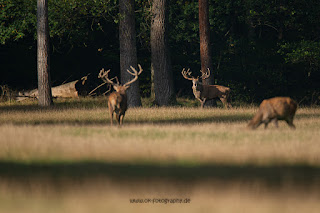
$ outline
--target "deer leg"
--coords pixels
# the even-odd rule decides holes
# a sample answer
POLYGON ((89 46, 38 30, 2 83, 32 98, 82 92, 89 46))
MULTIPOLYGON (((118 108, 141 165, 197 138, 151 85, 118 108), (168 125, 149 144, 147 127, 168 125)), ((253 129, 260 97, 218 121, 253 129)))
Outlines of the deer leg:
POLYGON ((278 128, 278 119, 276 118, 274 119, 273 120, 273 121, 275 125, 276 128, 278 128))
POLYGON ((120 116, 122 116, 118 113, 116 113, 116 118, 118 125, 122 124, 120 122, 120 116))
POLYGON ((110 115, 111 127, 113 124, 113 114, 115 113, 111 112, 110 111, 110 115))
POLYGON ((201 104, 201 108, 205 108, 204 107, 206 100, 206 98, 203 98, 203 100, 200 99, 201 104))
POLYGON ((221 95, 223 96, 219 97, 220 100, 223 104, 225 109, 226 108, 232 108, 232 107, 229 100, 229 96, 227 95, 221 95))
POLYGON ((252 129, 255 129, 259 127, 262 123, 263 122, 258 122, 257 124, 253 125, 252 129))
POLYGON ((223 103, 224 107, 224 108, 228 108, 226 98, 220 97, 222 98, 219 98, 222 103, 223 103))
POLYGON ((110 120, 112 126, 113 124, 113 115, 114 111, 111 105, 109 105, 109 106, 110 120))
POLYGON ((290 118, 286 119, 287 124, 291 127, 289 128, 295 129, 296 128, 294 124, 293 123, 293 118, 290 118))
POLYGON ((125 114, 125 113, 121 115, 120 118, 120 123, 122 126, 124 118, 125 114))
POLYGON ((199 107, 203 107, 202 104, 203 106, 202 101, 200 98, 195 98, 200 102, 201 106, 199 107))
POLYGON ((226 100, 227 104, 227 105, 228 108, 232 108, 232 106, 230 102, 231 102, 230 99, 229 95, 226 100))
POLYGON ((228 108, 232 108, 231 102, 230 93, 228 93, 226 97, 226 100, 228 108))
POLYGON ((266 130, 269 123, 271 120, 270 118, 266 117, 262 119, 262 121, 265 125, 265 128, 266 130))

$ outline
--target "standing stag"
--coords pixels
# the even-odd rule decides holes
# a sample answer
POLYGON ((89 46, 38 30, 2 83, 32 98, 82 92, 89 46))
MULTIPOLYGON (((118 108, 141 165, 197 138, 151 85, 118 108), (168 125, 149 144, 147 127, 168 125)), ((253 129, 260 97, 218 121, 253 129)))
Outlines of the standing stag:
POLYGON ((129 85, 136 81, 143 70, 140 65, 139 63, 138 65, 139 69, 139 73, 134 67, 130 66, 133 72, 127 70, 128 73, 134 76, 132 80, 128 82, 123 85, 119 84, 119 82, 115 83, 107 77, 110 70, 106 71, 103 68, 100 72, 98 78, 101 78, 103 81, 112 85, 115 91, 110 94, 108 98, 108 106, 110 114, 111 124, 112 126, 113 124, 113 116, 114 112, 116 115, 116 119, 119 125, 123 124, 123 120, 127 109, 127 99, 126 90, 130 87, 129 85))
MULTIPOLYGON (((201 104, 202 109, 203 108, 206 101, 212 99, 219 98, 223 104, 225 108, 230 108, 233 106, 231 106, 229 98, 230 94, 230 88, 228 87, 217 85, 205 85, 201 83, 199 79, 200 78, 199 76, 195 78, 196 77, 191 76, 191 72, 189 68, 186 72, 185 68, 183 68, 182 73, 183 77, 188 80, 191 80, 193 84, 192 88, 195 98, 199 100, 201 104)), ((210 75, 210 71, 209 68, 207 73, 202 72, 202 76, 201 77, 203 80, 208 78, 210 75)))

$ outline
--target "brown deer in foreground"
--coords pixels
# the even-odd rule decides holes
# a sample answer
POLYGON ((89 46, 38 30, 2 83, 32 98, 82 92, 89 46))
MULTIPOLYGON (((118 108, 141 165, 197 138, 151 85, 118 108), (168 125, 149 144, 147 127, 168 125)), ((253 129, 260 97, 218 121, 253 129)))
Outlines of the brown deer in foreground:
MULTIPOLYGON (((199 79, 200 78, 199 76, 195 78, 196 77, 191 76, 191 72, 189 68, 186 72, 185 68, 183 68, 182 73, 181 71, 183 77, 188 80, 191 80, 193 84, 192 88, 195 98, 199 100, 201 104, 202 109, 203 108, 206 101, 212 99, 219 98, 223 104, 225 108, 230 108, 232 107, 229 98, 230 100, 230 88, 228 87, 217 85, 205 85, 201 83, 199 79)), ((202 70, 202 77, 201 75, 202 80, 206 79, 210 76, 210 72, 209 68, 207 73, 203 73, 202 70)))
POLYGON ((276 98, 267 99, 263 101, 261 103, 258 111, 251 121, 249 122, 248 127, 252 129, 253 129, 257 128, 260 124, 265 123, 265 127, 266 129, 269 123, 269 122, 274 121, 276 127, 278 127, 278 120, 285 120, 290 127, 294 129, 295 129, 295 125, 293 124, 293 120, 295 113, 297 109, 297 104, 295 101, 288 97, 274 97, 276 98))
POLYGON ((127 99, 126 90, 130 87, 129 85, 136 81, 143 70, 140 65, 139 63, 138 65, 139 69, 139 73, 134 67, 130 66, 133 72, 127 70, 128 73, 134 76, 132 80, 128 82, 123 85, 119 84, 119 82, 115 83, 107 77, 110 70, 106 71, 103 68, 100 72, 98 78, 101 78, 103 81, 108 83, 112 85, 115 91, 110 94, 108 98, 108 106, 110 114, 111 124, 112 126, 113 124, 113 116, 114 112, 116 114, 116 118, 118 125, 119 125, 123 124, 123 120, 127 109, 127 99))

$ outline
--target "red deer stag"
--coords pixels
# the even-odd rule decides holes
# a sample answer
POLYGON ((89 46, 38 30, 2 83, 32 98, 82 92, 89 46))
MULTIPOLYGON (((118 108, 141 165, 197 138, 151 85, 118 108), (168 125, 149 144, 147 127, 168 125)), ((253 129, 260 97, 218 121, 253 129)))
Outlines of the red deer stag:
POLYGON ((277 97, 269 99, 263 100, 260 106, 258 111, 251 121, 249 123, 247 128, 256 129, 260 124, 265 123, 265 127, 266 129, 269 123, 269 122, 274 121, 276 127, 278 127, 278 120, 285 120, 290 127, 294 129, 295 129, 295 125, 293 124, 293 120, 295 113, 297 109, 297 104, 295 101, 288 97, 277 97))
MULTIPOLYGON (((228 87, 217 85, 205 85, 201 83, 199 79, 200 78, 199 76, 195 78, 196 77, 191 76, 191 72, 189 68, 186 72, 185 68, 183 68, 182 73, 183 77, 188 80, 191 80, 193 84, 192 88, 195 98, 199 100, 201 104, 202 109, 203 108, 206 101, 212 99, 219 98, 223 104, 225 108, 230 108, 232 107, 230 103, 229 97, 230 93, 230 88, 228 87)), ((210 71, 209 68, 207 73, 202 72, 202 76, 201 77, 203 80, 208 78, 210 75, 210 71)))
POLYGON ((106 71, 103 68, 100 72, 98 78, 101 78, 103 81, 108 83, 112 85, 115 91, 110 94, 108 98, 108 106, 110 114, 111 124, 112 126, 113 124, 113 116, 114 112, 116 114, 116 118, 118 125, 122 125, 123 124, 123 120, 127 109, 127 99, 126 90, 130 87, 129 85, 136 81, 143 70, 140 65, 139 63, 138 65, 139 69, 139 73, 134 67, 130 66, 133 72, 127 70, 128 73, 134 76, 132 80, 128 82, 123 85, 119 84, 119 82, 115 83, 107 77, 110 70, 106 71))

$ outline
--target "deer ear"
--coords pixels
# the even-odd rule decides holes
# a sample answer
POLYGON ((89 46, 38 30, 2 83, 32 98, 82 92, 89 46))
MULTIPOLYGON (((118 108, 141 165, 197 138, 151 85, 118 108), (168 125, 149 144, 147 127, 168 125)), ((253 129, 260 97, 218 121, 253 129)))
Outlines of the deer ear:
POLYGON ((127 89, 131 86, 129 85, 126 85, 124 86, 126 90, 127 89))

